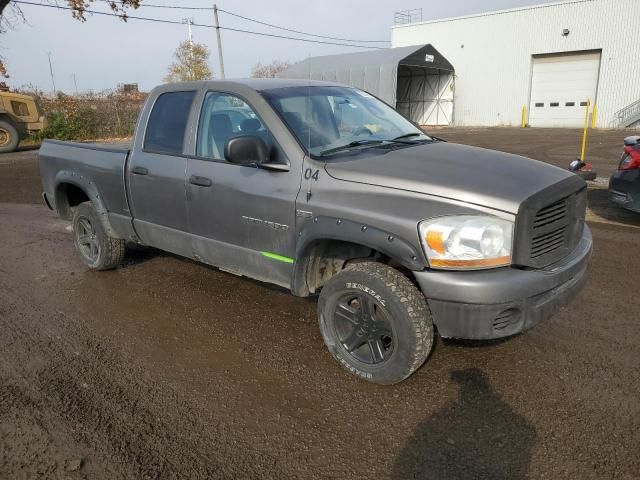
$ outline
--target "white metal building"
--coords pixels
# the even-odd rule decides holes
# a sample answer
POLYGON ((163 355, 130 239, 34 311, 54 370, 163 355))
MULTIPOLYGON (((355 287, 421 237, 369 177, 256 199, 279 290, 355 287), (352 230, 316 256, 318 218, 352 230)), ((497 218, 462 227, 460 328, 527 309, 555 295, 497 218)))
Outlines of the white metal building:
POLYGON ((431 43, 455 68, 454 111, 452 125, 521 125, 523 105, 527 107, 527 122, 533 127, 577 127, 584 123, 586 101, 597 106, 595 126, 603 128, 638 125, 640 121, 640 29, 638 19, 640 0, 573 0, 453 18, 394 26, 392 30, 393 47, 431 43))
POLYGON ((370 51, 308 58, 287 68, 277 75, 281 78, 310 79, 337 82, 363 89, 386 102, 408 118, 421 125, 448 125, 452 117, 453 91, 450 87, 453 82, 454 72, 450 63, 431 45, 415 46, 381 49, 370 51))

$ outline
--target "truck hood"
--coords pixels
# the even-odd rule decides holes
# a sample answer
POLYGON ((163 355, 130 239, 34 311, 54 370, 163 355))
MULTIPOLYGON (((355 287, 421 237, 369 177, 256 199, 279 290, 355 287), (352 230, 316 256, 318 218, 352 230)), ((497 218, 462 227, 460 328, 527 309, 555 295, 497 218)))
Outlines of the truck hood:
POLYGON ((328 174, 337 179, 404 190, 453 199, 515 214, 524 200, 543 189, 572 176, 571 172, 525 157, 486 149, 444 142, 438 142, 388 151, 377 149, 368 150, 356 156, 338 158, 328 161, 325 167, 328 174))

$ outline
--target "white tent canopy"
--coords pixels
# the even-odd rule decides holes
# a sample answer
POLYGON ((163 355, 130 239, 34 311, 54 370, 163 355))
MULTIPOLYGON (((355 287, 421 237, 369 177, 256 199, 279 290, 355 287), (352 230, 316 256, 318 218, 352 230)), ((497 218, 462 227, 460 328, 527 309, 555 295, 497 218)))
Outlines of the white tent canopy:
POLYGON ((447 125, 452 122, 453 108, 454 68, 431 44, 426 45, 393 48, 347 54, 316 57, 312 57, 293 65, 279 74, 280 78, 321 80, 341 83, 362 89, 376 96, 395 108, 409 119, 421 125, 447 125))

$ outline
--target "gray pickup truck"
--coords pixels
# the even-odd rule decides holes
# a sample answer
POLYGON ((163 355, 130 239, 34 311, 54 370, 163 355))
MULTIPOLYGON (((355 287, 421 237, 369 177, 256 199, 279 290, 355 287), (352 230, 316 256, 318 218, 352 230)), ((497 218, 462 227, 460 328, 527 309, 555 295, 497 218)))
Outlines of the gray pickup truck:
POLYGON ((375 383, 390 384, 404 380, 424 363, 432 348, 436 328, 442 338, 491 339, 517 334, 548 318, 582 288, 592 248, 591 232, 585 224, 586 187, 584 181, 567 171, 519 156, 444 142, 428 135, 384 103, 364 91, 334 83, 285 80, 246 80, 171 84, 153 89, 141 113, 131 149, 45 140, 39 153, 45 203, 63 218, 73 222, 74 242, 83 263, 95 270, 115 268, 124 258, 126 241, 148 245, 215 266, 232 273, 279 285, 302 297, 317 294, 320 331, 332 356, 351 373, 375 383))

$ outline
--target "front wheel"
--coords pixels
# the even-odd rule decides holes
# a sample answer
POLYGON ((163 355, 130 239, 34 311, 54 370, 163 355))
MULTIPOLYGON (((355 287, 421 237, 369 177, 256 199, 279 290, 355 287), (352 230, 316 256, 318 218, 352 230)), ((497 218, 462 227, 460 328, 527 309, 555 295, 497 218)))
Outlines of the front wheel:
POLYGON ((434 330, 429 309, 422 293, 400 272, 384 264, 373 262, 364 262, 351 264, 331 279, 322 289, 318 305, 320 328, 324 341, 334 358, 351 373, 372 382, 382 384, 393 384, 404 380, 424 363, 433 345, 434 330))

